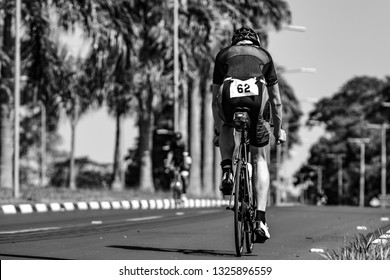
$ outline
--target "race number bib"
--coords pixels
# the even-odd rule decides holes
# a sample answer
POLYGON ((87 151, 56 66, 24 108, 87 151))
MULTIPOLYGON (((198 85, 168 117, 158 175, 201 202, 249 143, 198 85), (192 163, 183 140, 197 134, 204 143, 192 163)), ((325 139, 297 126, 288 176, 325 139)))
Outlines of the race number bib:
POLYGON ((235 79, 233 78, 231 83, 230 86, 230 98, 242 97, 259 95, 259 89, 257 84, 256 83, 256 78, 251 78, 247 80, 242 81, 244 80, 235 79))

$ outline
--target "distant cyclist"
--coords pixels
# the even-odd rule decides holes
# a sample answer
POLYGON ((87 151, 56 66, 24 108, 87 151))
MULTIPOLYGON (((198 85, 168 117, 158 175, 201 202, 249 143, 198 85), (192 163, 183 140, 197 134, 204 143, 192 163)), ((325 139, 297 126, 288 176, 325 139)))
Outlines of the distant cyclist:
POLYGON ((181 199, 184 200, 186 199, 186 194, 188 182, 189 172, 191 163, 191 159, 186 149, 186 145, 182 139, 182 134, 179 132, 175 132, 171 142, 170 141, 169 150, 166 162, 166 168, 172 170, 175 168, 179 169, 180 174, 182 181, 183 186, 181 195, 181 199))
POLYGON ((278 79, 271 55, 263 48, 257 35, 251 28, 243 27, 234 32, 230 46, 223 49, 216 55, 213 77, 213 113, 215 124, 215 144, 219 145, 221 154, 222 180, 220 187, 221 192, 226 196, 232 192, 234 181, 232 167, 232 160, 235 147, 234 134, 232 120, 235 107, 245 107, 249 109, 252 123, 249 133, 253 162, 257 176, 254 180, 257 191, 258 206, 256 211, 255 242, 262 243, 269 239, 270 235, 265 216, 270 179, 266 158, 266 147, 269 143, 269 136, 270 130, 268 122, 264 119, 263 114, 267 101, 270 104, 274 129, 273 133, 278 144, 286 141, 286 132, 281 128, 282 118, 282 106, 278 84, 278 79))

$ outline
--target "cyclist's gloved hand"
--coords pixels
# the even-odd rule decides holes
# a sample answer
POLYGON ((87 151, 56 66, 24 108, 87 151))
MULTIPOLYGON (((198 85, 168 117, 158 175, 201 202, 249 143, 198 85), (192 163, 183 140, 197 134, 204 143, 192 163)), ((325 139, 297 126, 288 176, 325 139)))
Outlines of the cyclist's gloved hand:
POLYGON ((279 135, 275 135, 276 143, 278 145, 282 144, 282 143, 286 142, 287 138, 287 136, 286 132, 282 129, 281 128, 279 135))

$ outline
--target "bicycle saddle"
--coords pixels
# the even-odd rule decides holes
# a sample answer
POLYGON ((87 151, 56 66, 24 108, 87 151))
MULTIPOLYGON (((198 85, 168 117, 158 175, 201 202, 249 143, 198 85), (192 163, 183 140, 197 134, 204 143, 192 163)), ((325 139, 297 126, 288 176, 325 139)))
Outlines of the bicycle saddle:
POLYGON ((239 107, 234 110, 233 121, 234 126, 237 131, 241 132, 243 128, 244 129, 249 129, 251 124, 251 121, 249 113, 250 113, 250 109, 246 107, 239 107))

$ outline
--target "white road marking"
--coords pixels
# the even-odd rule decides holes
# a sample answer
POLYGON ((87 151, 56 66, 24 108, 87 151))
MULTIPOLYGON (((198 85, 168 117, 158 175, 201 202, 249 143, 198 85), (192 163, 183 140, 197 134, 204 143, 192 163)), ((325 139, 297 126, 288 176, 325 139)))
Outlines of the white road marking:
POLYGON ((184 215, 186 213, 182 212, 177 212, 174 214, 181 216, 179 215, 184 215))
POLYGON ((385 233, 387 234, 383 234, 376 239, 371 243, 375 244, 381 244, 383 245, 388 243, 389 241, 390 243, 390 230, 385 233))
POLYGON ((125 220, 131 222, 140 221, 150 220, 162 218, 162 216, 148 216, 150 217, 135 218, 129 219, 127 219, 125 220))
POLYGON ((313 248, 309 250, 311 251, 310 252, 320 253, 324 253, 324 250, 320 248, 313 248))
POLYGON ((357 226, 357 230, 367 230, 367 227, 365 226, 357 226))
POLYGON ((389 217, 381 217, 381 219, 379 220, 384 221, 389 221, 389 217))
POLYGON ((389 242, 387 239, 376 239, 371 243, 374 244, 382 244, 383 245, 389 242))
POLYGON ((100 221, 92 221, 91 224, 101 224, 104 222, 100 221))
POLYGON ((9 234, 26 233, 30 232, 45 231, 52 230, 61 229, 61 227, 48 227, 46 228, 35 228, 19 230, 11 231, 1 231, 0 234, 9 234))

